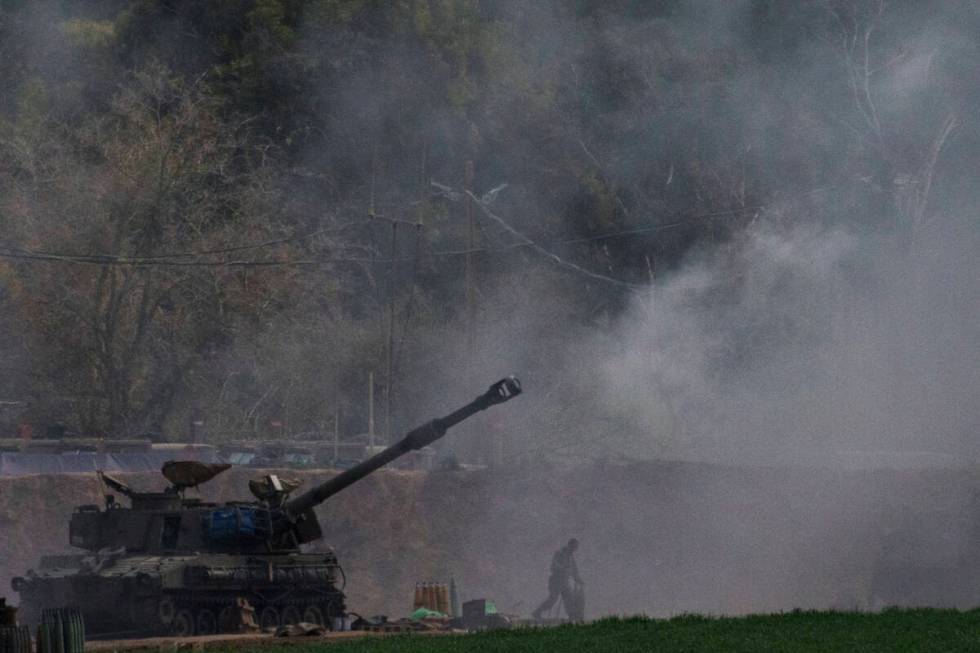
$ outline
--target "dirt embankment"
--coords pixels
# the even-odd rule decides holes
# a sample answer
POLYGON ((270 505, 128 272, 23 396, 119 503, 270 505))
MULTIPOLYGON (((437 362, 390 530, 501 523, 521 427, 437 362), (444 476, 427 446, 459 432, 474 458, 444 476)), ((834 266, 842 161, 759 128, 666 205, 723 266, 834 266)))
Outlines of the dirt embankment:
MULTIPOLYGON (((326 543, 334 547, 347 573, 350 608, 362 614, 406 614, 416 580, 457 578, 463 598, 493 597, 502 610, 529 613, 544 596, 551 552, 573 535, 583 541, 578 562, 587 588, 589 615, 644 612, 659 615, 688 611, 723 613, 782 610, 797 607, 853 607, 865 600, 874 564, 887 534, 921 520, 921 529, 949 529, 942 536, 964 551, 976 546, 970 526, 977 485, 974 475, 963 472, 837 472, 801 469, 734 468, 667 462, 624 465, 597 465, 569 472, 528 467, 500 472, 437 473, 381 472, 344 491, 319 509, 326 543)), ((15 601, 8 579, 35 565, 42 554, 67 552, 67 524, 73 505, 101 502, 97 481, 91 474, 0 479, 0 591, 15 601)), ((247 499, 246 483, 256 470, 233 469, 202 488, 203 498, 215 500, 247 499)), ((162 488, 164 479, 153 474, 119 475, 137 489, 162 488)), ((306 478, 306 485, 329 474, 284 472, 282 476, 306 478)))

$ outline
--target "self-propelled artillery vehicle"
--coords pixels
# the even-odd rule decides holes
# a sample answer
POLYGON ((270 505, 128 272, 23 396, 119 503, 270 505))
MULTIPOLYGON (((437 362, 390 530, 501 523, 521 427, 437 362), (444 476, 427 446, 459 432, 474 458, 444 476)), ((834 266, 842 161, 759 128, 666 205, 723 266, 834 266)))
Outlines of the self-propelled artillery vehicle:
POLYGON ((169 462, 161 470, 172 486, 161 492, 138 492, 103 474, 106 485, 129 498, 131 505, 125 508, 107 493, 104 509, 94 505, 79 506, 72 515, 69 530, 71 545, 88 551, 84 554, 43 557, 39 568, 11 581, 21 598, 21 621, 38 624, 43 608, 71 605, 81 608, 89 636, 107 638, 141 637, 162 634, 182 635, 209 634, 233 628, 241 620, 244 601, 262 628, 305 621, 336 628, 346 613, 343 572, 333 551, 303 552, 300 546, 319 540, 323 535, 314 508, 335 494, 402 455, 430 444, 442 437, 448 429, 480 411, 513 398, 522 391, 518 380, 511 376, 492 385, 488 391, 456 411, 413 430, 395 444, 296 497, 290 496, 299 483, 269 475, 248 484, 257 501, 216 504, 185 496, 186 489, 204 483, 230 466, 189 462, 169 462))

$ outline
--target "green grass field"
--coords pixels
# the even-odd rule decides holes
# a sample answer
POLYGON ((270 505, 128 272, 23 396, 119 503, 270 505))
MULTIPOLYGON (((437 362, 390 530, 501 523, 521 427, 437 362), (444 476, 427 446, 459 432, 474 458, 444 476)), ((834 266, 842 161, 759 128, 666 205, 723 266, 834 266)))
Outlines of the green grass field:
POLYGON ((328 650, 332 653, 438 653, 493 652, 508 653, 625 651, 679 653, 726 651, 737 652, 884 652, 931 651, 937 652, 980 651, 980 610, 961 612, 949 610, 888 610, 881 613, 803 612, 730 618, 683 616, 667 620, 639 618, 606 619, 587 625, 491 632, 468 635, 437 637, 405 635, 382 638, 370 638, 337 644, 267 648, 261 653, 311 653, 328 650))

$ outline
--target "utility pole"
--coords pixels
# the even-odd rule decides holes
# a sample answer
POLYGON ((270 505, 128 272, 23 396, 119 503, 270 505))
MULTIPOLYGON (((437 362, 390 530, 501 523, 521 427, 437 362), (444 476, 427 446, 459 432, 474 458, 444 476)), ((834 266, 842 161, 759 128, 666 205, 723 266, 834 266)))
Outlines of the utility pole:
MULTIPOLYGON (((466 340, 467 346, 465 367, 467 382, 472 381, 474 376, 476 312, 474 250, 476 246, 476 225, 472 195, 474 179, 474 166, 472 160, 466 161, 464 183, 465 194, 464 202, 468 233, 466 258, 465 262, 466 340)), ((484 461, 488 466, 492 466, 493 458, 494 442, 491 434, 482 445, 483 453, 484 461)))
POLYGON ((375 210, 375 191, 377 172, 378 145, 376 143, 373 148, 372 161, 372 166, 370 190, 369 209, 369 219, 373 219, 376 215, 375 210))
POLYGON ((375 431, 374 408, 374 375, 373 371, 368 374, 368 426, 369 446, 371 447, 372 453, 375 445, 375 431))
MULTIPOLYGON (((368 429, 369 447, 373 448, 375 444, 374 395, 374 371, 368 373, 368 429)), ((372 156, 372 167, 369 208, 368 217, 371 222, 376 216, 375 209, 375 190, 377 171, 378 145, 375 143, 372 156)))
POLYGON ((474 167, 472 161, 467 161, 465 169, 465 180, 464 185, 466 193, 464 200, 465 211, 468 228, 468 243, 465 264, 467 352, 467 375, 472 377, 475 319, 475 298, 473 252, 476 240, 476 230, 473 204, 471 196, 474 176, 474 167))
POLYGON ((391 245, 387 287, 386 345, 385 349, 386 353, 385 368, 385 402, 384 429, 386 442, 390 444, 392 435, 391 424, 391 409, 393 378, 394 315, 395 311, 394 302, 394 290, 395 262, 397 247, 397 235, 398 221, 392 221, 391 245))
POLYGON ((340 429, 340 403, 338 398, 336 403, 336 407, 334 415, 334 457, 333 455, 334 465, 339 459, 339 443, 340 437, 339 433, 340 429))

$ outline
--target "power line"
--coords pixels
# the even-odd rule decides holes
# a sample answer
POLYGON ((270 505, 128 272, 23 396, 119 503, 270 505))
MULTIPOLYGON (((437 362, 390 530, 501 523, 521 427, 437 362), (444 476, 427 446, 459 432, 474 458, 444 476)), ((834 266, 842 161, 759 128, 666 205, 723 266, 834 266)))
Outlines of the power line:
POLYGON ((200 256, 207 256, 259 249, 294 242, 310 239, 323 234, 341 231, 350 227, 365 224, 363 220, 351 221, 334 227, 320 229, 309 233, 275 239, 258 243, 217 249, 155 255, 144 257, 138 257, 148 260, 155 260, 169 258, 188 258, 200 256))
MULTIPOLYGON (((380 258, 376 257, 321 257, 285 260, 266 259, 218 260, 194 260, 218 255, 265 248, 312 238, 319 235, 367 222, 355 221, 334 228, 324 229, 300 235, 233 247, 145 256, 133 256, 113 254, 76 254, 65 252, 34 250, 0 244, 0 258, 28 262, 64 263, 101 266, 146 267, 313 267, 334 264, 353 263, 376 264, 411 261, 413 256, 380 258)), ((562 245, 587 243, 672 229, 685 226, 696 220, 736 214, 761 207, 753 207, 693 215, 682 221, 634 228, 597 235, 551 241, 543 245, 532 240, 512 227, 478 201, 483 212, 517 238, 518 242, 492 247, 478 247, 429 251, 425 256, 434 258, 455 257, 476 253, 495 254, 528 248, 533 249, 564 267, 570 266, 576 270, 601 279, 631 286, 635 285, 591 272, 563 259, 544 248, 562 245)), ((425 225, 397 219, 398 223, 406 223, 418 227, 425 225)), ((397 220, 374 215, 372 219, 376 218, 392 222, 397 220)))
MULTIPOLYGON (((0 250, 6 250, 10 257, 21 254, 24 258, 43 257, 48 260, 70 259, 74 262, 90 261, 97 263, 117 263, 136 265, 144 263, 156 263, 174 259, 198 258, 265 248, 310 239, 324 234, 338 232, 353 226, 366 224, 362 219, 327 228, 320 229, 312 232, 250 244, 206 250, 198 250, 148 255, 133 256, 114 254, 75 254, 64 252, 41 252, 28 250, 21 248, 0 245, 0 250)), ((214 264, 225 264, 223 261, 214 264)), ((382 216, 371 216, 379 218, 382 216)))
MULTIPOLYGON (((100 266, 145 267, 270 267, 315 265, 319 261, 311 260, 291 260, 287 261, 265 260, 240 260, 226 261, 151 259, 109 255, 80 255, 62 254, 39 251, 0 249, 0 258, 24 261, 65 263, 100 266)), ((371 261, 371 259, 351 259, 351 261, 359 260, 371 261)))

